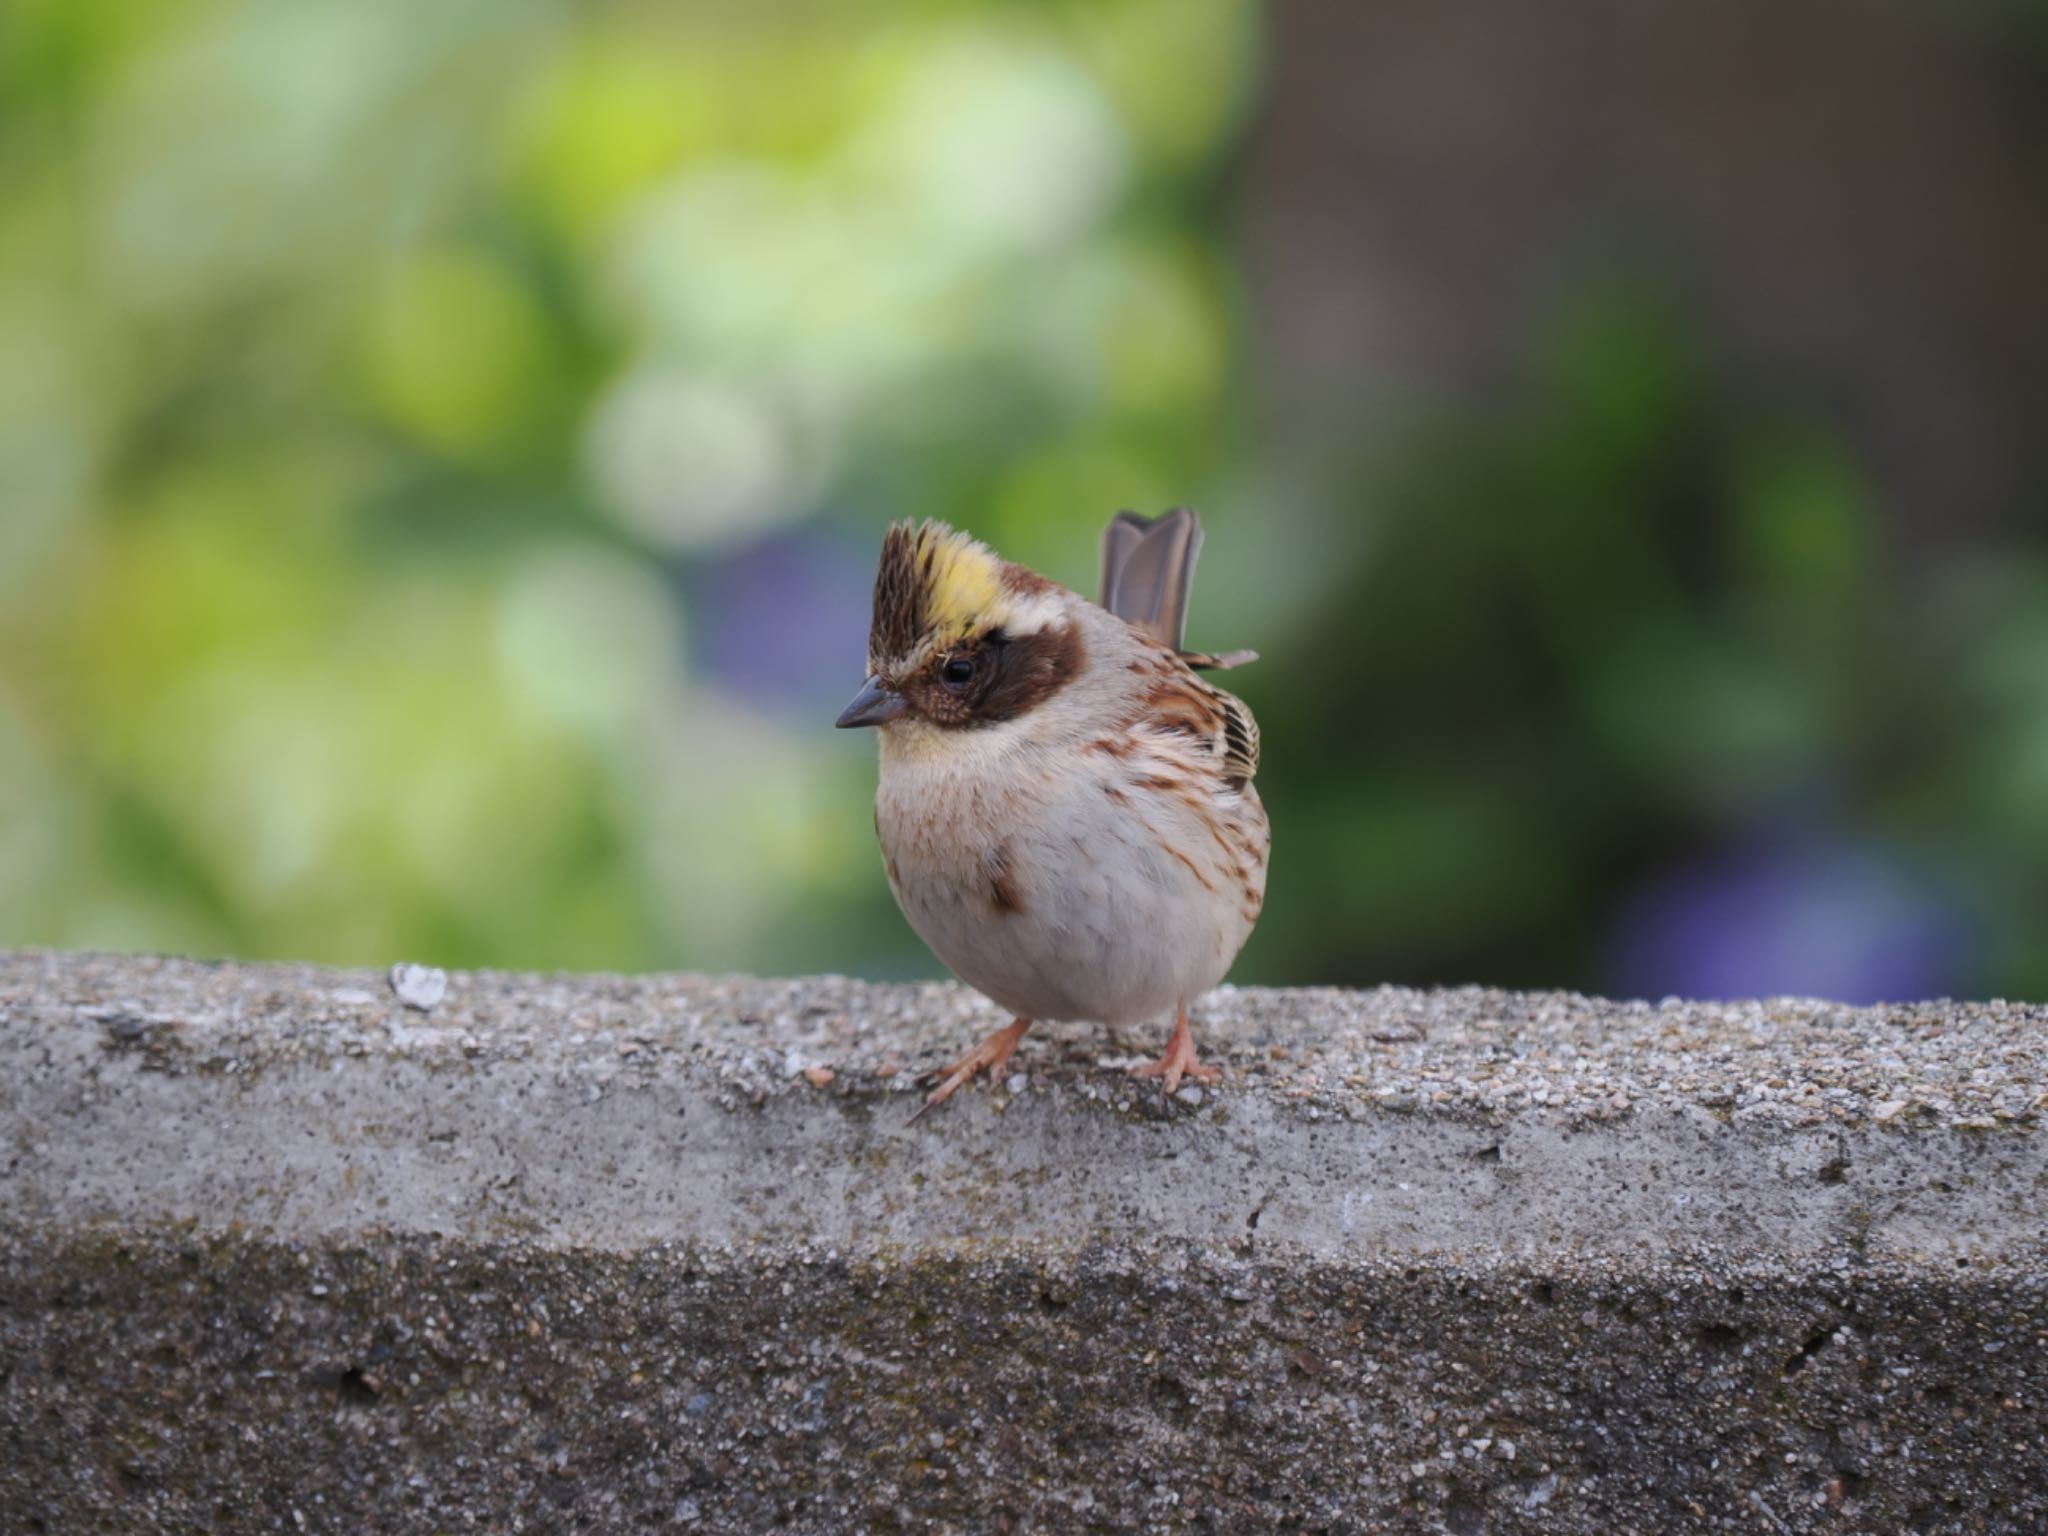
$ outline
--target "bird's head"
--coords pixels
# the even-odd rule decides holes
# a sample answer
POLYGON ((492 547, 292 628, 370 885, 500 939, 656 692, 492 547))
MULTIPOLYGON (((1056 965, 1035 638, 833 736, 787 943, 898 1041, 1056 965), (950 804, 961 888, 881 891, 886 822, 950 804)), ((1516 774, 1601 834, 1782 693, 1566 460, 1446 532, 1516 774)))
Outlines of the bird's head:
POLYGON ((836 723, 842 727, 919 723, 942 730, 968 729, 1018 717, 1063 688, 1086 663, 1075 594, 1027 569, 1001 559, 979 542, 938 522, 894 524, 885 537, 876 583, 868 653, 868 678, 836 723))

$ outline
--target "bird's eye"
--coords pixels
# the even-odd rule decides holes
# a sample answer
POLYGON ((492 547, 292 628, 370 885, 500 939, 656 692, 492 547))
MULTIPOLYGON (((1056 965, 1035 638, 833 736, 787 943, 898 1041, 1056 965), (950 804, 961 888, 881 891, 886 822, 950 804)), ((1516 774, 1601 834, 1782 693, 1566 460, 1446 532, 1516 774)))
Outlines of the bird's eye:
POLYGON ((974 659, 967 657, 955 657, 946 661, 941 669, 941 679, 948 687, 956 690, 963 687, 972 680, 976 669, 974 659))

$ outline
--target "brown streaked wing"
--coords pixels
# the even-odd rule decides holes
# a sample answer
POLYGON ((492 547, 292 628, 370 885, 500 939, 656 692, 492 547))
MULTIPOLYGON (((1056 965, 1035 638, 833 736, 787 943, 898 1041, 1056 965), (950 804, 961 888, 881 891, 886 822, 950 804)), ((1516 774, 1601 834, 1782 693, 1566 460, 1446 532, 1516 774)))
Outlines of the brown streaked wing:
POLYGON ((1219 689, 1213 689, 1223 713, 1225 783, 1241 792, 1256 775, 1259 766, 1260 746, 1259 728, 1248 707, 1235 696, 1219 689))
POLYGON ((1249 708, 1240 700, 1190 671, 1179 670, 1164 677, 1143 698, 1144 721, 1154 732, 1181 739, 1202 752, 1207 761, 1187 764, 1204 775, 1214 774, 1228 790, 1242 792, 1255 776, 1259 762, 1259 730, 1249 708))

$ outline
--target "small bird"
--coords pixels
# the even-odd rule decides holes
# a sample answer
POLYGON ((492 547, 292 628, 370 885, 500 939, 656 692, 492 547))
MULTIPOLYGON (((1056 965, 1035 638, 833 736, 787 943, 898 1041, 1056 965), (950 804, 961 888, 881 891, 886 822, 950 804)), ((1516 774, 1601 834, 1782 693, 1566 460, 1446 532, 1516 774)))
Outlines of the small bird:
POLYGON ((1133 1070, 1173 1093, 1184 1077, 1214 1084, 1221 1072, 1198 1058, 1187 1018, 1189 1002, 1222 980, 1255 924, 1263 902, 1270 845, 1269 824, 1255 787, 1259 733, 1247 706, 1198 674, 1255 659, 1251 651, 1212 655, 1182 649, 1184 617, 1202 534, 1195 511, 1179 507, 1154 520, 1120 512, 1104 533, 1100 606, 937 522, 893 525, 885 536, 876 583, 865 682, 836 725, 878 727, 880 767, 875 819, 889 883, 908 922, 947 967, 1016 1017, 946 1069, 917 1115, 945 1101, 982 1069, 997 1079, 1032 1021, 1088 1020, 1117 1026, 1174 1014, 1176 1024, 1163 1057, 1133 1070))

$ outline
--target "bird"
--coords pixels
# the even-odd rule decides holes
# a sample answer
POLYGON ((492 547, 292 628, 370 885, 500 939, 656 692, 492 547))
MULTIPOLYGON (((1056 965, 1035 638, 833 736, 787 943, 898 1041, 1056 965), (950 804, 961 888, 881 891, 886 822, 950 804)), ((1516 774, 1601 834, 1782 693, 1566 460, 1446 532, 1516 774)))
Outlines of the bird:
POLYGON ((1206 653, 1184 649, 1185 615, 1203 532, 1195 510, 1179 506, 1154 519, 1120 511, 1102 536, 1100 602, 1093 602, 939 521, 899 522, 885 532, 876 579, 864 682, 835 724, 877 729, 880 750, 874 820, 888 883, 908 923, 946 967, 1013 1017, 946 1069, 912 1121, 949 1099, 980 1071, 997 1081, 1032 1022, 1091 1021, 1114 1027, 1175 1018, 1161 1058, 1132 1069, 1173 1095, 1184 1079, 1214 1085, 1221 1071, 1198 1056, 1188 1006, 1224 978, 1256 923, 1264 901, 1271 829, 1256 788, 1260 732, 1247 705, 1201 675, 1255 660, 1255 652, 1206 653))

